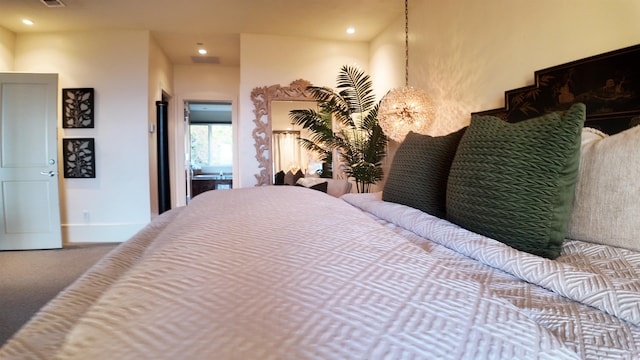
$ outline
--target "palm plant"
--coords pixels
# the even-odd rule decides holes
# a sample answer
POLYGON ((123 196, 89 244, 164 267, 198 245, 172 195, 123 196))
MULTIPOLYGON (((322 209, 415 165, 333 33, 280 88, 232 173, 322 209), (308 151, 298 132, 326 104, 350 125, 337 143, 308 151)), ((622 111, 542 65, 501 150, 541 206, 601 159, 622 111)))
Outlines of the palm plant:
POLYGON ((320 177, 328 178, 332 177, 333 147, 332 147, 334 136, 331 124, 332 120, 331 113, 321 110, 317 112, 311 109, 305 110, 294 110, 289 113, 294 123, 300 125, 304 128, 309 130, 311 134, 310 139, 304 138, 300 138, 300 144, 306 150, 316 154, 323 165, 322 169, 319 173, 320 177))
POLYGON ((290 116, 294 124, 301 126, 311 133, 310 139, 301 139, 301 145, 308 150, 317 153, 323 160, 331 158, 332 151, 337 151, 343 171, 356 182, 357 192, 369 192, 370 186, 383 178, 382 160, 386 154, 387 139, 379 125, 377 115, 380 102, 376 102, 371 79, 359 68, 347 66, 343 66, 337 77, 337 92, 327 87, 310 86, 307 89, 318 105, 318 111, 312 109, 300 110, 291 110, 290 116), (332 118, 337 125, 338 129, 332 129, 332 118))

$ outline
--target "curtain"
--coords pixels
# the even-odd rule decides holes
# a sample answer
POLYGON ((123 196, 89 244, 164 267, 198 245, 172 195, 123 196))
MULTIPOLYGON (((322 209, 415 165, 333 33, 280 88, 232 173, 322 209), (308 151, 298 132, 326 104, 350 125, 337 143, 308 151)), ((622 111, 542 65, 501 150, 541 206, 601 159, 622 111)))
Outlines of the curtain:
POLYGON ((300 131, 273 131, 273 139, 272 143, 273 157, 274 174, 280 171, 287 172, 291 170, 294 174, 297 170, 307 171, 303 167, 301 160, 301 151, 299 141, 300 135, 300 131))

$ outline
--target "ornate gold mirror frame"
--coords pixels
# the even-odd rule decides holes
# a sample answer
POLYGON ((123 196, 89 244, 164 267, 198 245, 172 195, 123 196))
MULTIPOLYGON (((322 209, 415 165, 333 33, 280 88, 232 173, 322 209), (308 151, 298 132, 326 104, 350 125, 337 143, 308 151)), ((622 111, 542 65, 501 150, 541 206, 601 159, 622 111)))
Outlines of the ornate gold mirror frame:
POLYGON ((299 79, 292 82, 289 86, 285 87, 278 85, 254 88, 251 93, 251 98, 253 102, 255 118, 254 119, 255 127, 252 133, 254 140, 254 144, 256 151, 256 158, 259 164, 259 173, 254 175, 258 181, 256 186, 273 185, 273 171, 271 155, 272 130, 271 111, 271 102, 275 100, 286 101, 315 101, 311 95, 307 88, 311 83, 305 80, 299 79))

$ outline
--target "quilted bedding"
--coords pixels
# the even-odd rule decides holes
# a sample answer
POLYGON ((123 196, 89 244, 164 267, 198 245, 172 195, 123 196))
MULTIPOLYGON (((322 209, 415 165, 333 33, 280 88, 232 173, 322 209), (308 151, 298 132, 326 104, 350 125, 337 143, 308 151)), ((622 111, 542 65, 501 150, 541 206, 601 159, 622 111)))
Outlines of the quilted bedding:
POLYGON ((402 205, 382 202, 375 194, 348 194, 339 199, 301 187, 277 186, 206 192, 193 200, 188 207, 168 211, 106 257, 40 311, 0 351, 0 359, 46 358, 75 359, 202 359, 538 359, 632 359, 640 357, 640 253, 573 241, 566 242, 562 256, 554 261, 519 252, 499 242, 470 233, 447 222, 402 205))

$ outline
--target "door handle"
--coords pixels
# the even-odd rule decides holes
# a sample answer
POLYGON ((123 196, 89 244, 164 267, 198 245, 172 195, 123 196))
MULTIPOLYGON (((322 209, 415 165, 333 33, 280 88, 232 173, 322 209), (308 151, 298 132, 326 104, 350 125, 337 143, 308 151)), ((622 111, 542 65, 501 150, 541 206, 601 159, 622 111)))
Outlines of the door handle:
POLYGON ((45 175, 51 177, 55 176, 55 172, 54 171, 44 172, 44 171, 39 173, 42 175, 45 175))

